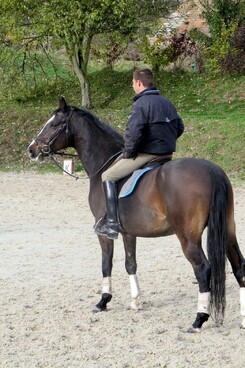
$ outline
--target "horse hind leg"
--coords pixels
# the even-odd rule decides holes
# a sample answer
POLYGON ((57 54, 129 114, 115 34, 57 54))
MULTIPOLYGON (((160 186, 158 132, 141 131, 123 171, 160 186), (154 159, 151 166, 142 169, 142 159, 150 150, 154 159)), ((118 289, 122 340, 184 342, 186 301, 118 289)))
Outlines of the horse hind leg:
POLYGON ((241 287, 240 290, 240 307, 242 319, 241 328, 245 329, 245 287, 241 287))
POLYGON ((240 287, 240 310, 242 318, 241 328, 245 329, 245 260, 240 250, 234 231, 233 230, 232 234, 228 234, 227 255, 233 271, 233 273, 240 287))
POLYGON ((199 287, 198 300, 197 313, 195 321, 192 325, 188 330, 188 332, 200 332, 203 324, 205 322, 209 319, 210 311, 210 288, 211 268, 209 263, 205 255, 201 246, 201 236, 198 241, 189 239, 180 239, 183 251, 187 259, 191 264, 193 268, 195 276, 198 282, 199 287))

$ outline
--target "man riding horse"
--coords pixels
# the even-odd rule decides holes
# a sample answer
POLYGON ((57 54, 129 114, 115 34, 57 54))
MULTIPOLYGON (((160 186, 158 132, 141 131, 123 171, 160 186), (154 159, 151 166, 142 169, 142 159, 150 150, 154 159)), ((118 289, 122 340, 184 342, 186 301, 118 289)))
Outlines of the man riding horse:
POLYGON ((133 82, 132 86, 136 94, 127 123, 125 134, 125 144, 122 158, 118 161, 102 174, 102 178, 104 193, 106 198, 107 216, 107 221, 103 226, 97 225, 95 230, 99 235, 103 235, 115 240, 118 236, 119 227, 117 209, 117 197, 116 182, 120 179, 130 174, 134 171, 158 156, 167 156, 171 157, 176 148, 176 139, 181 136, 184 130, 184 124, 175 107, 168 99, 160 95, 159 90, 154 85, 154 77, 151 69, 139 69, 134 71, 133 76, 133 82))
MULTIPOLYGON (((237 240, 234 213, 234 200, 232 186, 226 173, 217 165, 207 160, 196 158, 182 158, 168 162, 149 171, 141 180, 136 189, 129 197, 121 197, 118 202, 120 217, 120 224, 123 228, 122 237, 125 250, 125 267, 129 276, 131 295, 131 308, 138 310, 142 308, 140 289, 137 274, 136 245, 138 237, 163 237, 175 234, 178 238, 185 256, 192 266, 198 285, 198 302, 196 318, 189 331, 198 333, 211 314, 217 323, 223 323, 226 301, 225 294, 226 266, 226 258, 228 258, 240 289, 240 301, 242 321, 242 328, 245 328, 245 261, 237 240), (202 247, 202 234, 207 227, 206 246, 207 257, 202 247)), ((112 298, 112 274, 114 247, 114 241, 106 236, 116 238, 118 231, 116 215, 116 202, 115 183, 122 175, 116 175, 114 170, 124 168, 128 164, 133 165, 123 172, 123 177, 151 158, 162 154, 163 160, 170 159, 175 147, 176 140, 184 130, 184 126, 173 105, 159 94, 157 90, 152 88, 153 82, 141 81, 135 73, 133 83, 138 94, 134 103, 126 132, 126 146, 121 135, 88 110, 68 105, 63 97, 59 99, 59 105, 42 129, 28 147, 29 157, 33 160, 42 161, 45 157, 49 157, 70 146, 76 150, 90 181, 88 201, 96 224, 106 211, 106 206, 101 179, 103 179, 108 202, 108 223, 116 225, 112 230, 108 225, 103 227, 98 238, 102 252, 102 293, 100 301, 95 306, 94 311, 104 311, 112 298), (124 147, 125 156, 112 167, 113 177, 100 175, 116 155, 120 154, 124 147), (143 118, 147 114, 149 120, 143 118)))

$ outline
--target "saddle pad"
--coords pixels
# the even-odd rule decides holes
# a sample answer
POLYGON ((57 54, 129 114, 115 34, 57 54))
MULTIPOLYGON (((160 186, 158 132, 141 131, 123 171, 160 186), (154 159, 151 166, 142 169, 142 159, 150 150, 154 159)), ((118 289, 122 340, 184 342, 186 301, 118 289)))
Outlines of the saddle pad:
POLYGON ((119 194, 119 198, 123 198, 128 196, 132 194, 140 178, 147 172, 151 170, 156 167, 155 165, 153 166, 149 166, 142 169, 139 169, 133 172, 133 173, 130 177, 124 184, 121 189, 119 194))

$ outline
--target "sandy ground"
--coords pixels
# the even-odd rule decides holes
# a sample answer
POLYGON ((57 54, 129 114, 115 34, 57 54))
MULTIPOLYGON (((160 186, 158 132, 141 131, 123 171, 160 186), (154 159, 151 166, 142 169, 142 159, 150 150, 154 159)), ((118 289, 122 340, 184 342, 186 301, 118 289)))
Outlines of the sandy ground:
MULTIPOLYGON (((8 174, 0 172, 0 368, 24 367, 74 368, 80 367, 95 368, 145 368, 166 367, 170 368, 199 367, 227 367, 240 368, 245 366, 245 330, 240 329, 239 289, 228 265, 227 270, 227 307, 224 325, 217 328, 211 318, 200 334, 185 333, 195 319, 197 299, 197 288, 191 267, 182 254, 177 238, 173 236, 165 238, 138 240, 138 271, 144 310, 139 312, 129 311, 130 297, 129 281, 124 266, 124 253, 121 239, 116 240, 113 275, 113 296, 108 312, 92 314, 92 307, 100 300, 101 280, 101 256, 100 247, 92 227, 94 222, 87 203, 88 180, 76 180, 60 175, 8 174)), ((235 211, 238 239, 241 249, 245 255, 244 229, 245 223, 245 189, 237 188, 235 192, 235 211)))

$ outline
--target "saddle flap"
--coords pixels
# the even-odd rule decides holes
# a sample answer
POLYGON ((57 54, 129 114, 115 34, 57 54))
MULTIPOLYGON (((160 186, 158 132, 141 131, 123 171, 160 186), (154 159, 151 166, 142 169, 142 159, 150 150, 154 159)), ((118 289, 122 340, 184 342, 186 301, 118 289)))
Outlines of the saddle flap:
POLYGON ((119 198, 124 198, 132 194, 135 189, 137 184, 142 176, 147 172, 151 170, 157 166, 154 165, 152 166, 148 166, 144 168, 136 170, 133 173, 129 178, 124 184, 121 189, 119 194, 119 198))

